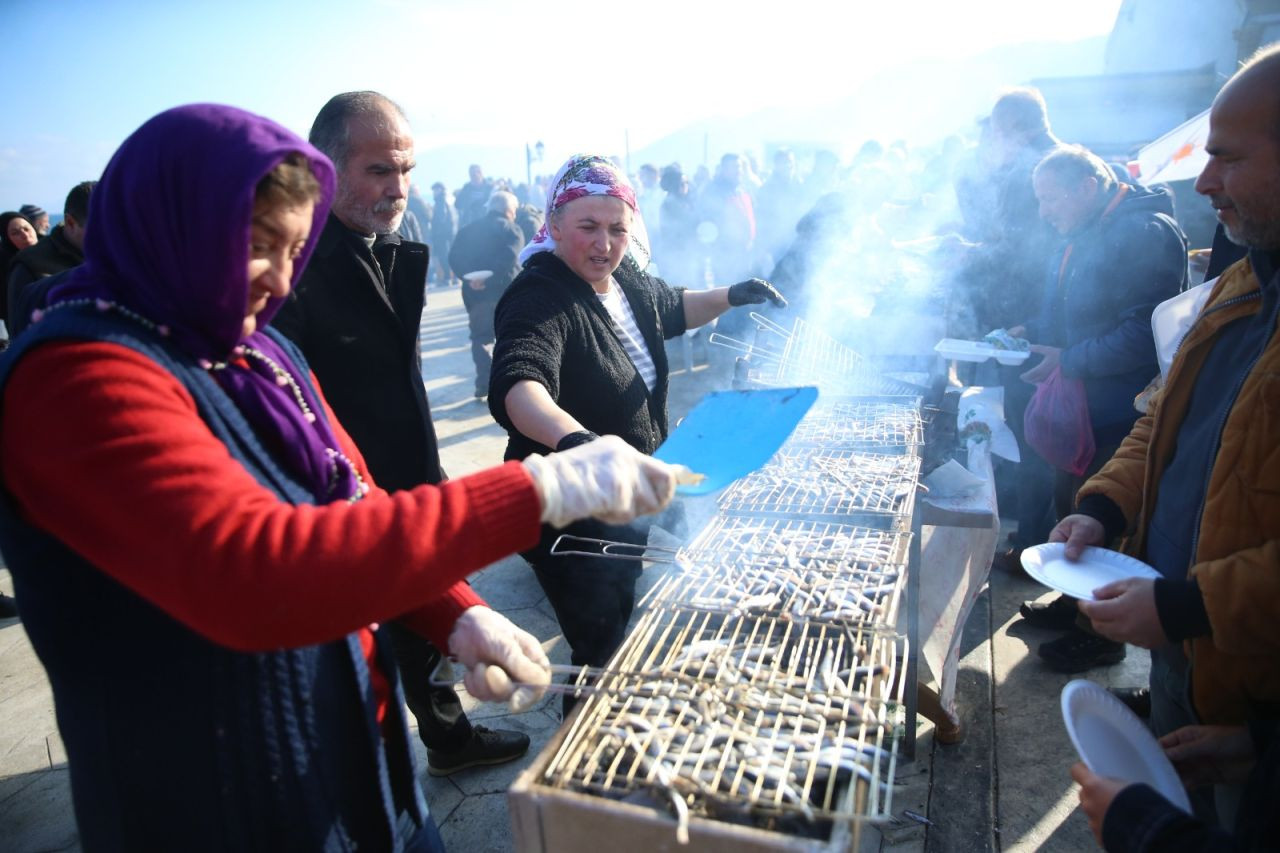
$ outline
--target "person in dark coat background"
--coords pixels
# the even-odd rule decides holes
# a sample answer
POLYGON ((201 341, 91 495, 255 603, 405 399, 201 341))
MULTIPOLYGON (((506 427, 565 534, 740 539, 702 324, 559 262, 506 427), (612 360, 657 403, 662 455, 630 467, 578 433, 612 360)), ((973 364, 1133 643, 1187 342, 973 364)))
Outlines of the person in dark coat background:
MULTIPOLYGON (((1032 178, 1042 217, 1066 239, 1047 275, 1038 319, 1026 327, 1026 335, 1043 360, 1022 375, 1028 383, 1044 382, 1056 367, 1064 378, 1083 380, 1096 452, 1088 469, 1078 476, 1061 470, 1054 472, 1054 513, 1059 519, 1071 514, 1077 489, 1109 460, 1139 417, 1133 399, 1159 371, 1150 315, 1157 304, 1178 294, 1187 285, 1187 240, 1173 218, 1170 194, 1118 183, 1108 165, 1079 145, 1056 149, 1038 165, 1032 178)), ((1125 646, 1079 627, 1075 599, 1063 596, 1047 604, 1023 604, 1023 616, 1040 627, 1068 629, 1066 636, 1040 645, 1039 654, 1053 669, 1070 673, 1117 662, 1125 656, 1125 646)))
POLYGON ((459 230, 449 254, 449 265, 455 275, 463 278, 462 298, 467 312, 472 356, 476 372, 475 397, 480 398, 487 396, 492 361, 491 350, 494 340, 494 306, 519 271, 518 255, 525 242, 522 231, 514 222, 517 206, 516 196, 501 190, 490 197, 487 215, 459 230), (467 279, 466 275, 486 270, 492 274, 486 278, 467 279))
MULTIPOLYGON (((388 492, 444 481, 435 431, 423 383, 418 333, 424 302, 429 253, 426 246, 401 240, 396 231, 406 204, 409 171, 414 167, 413 137, 401 109, 390 100, 374 92, 352 92, 333 97, 317 115, 309 140, 335 162, 339 190, 309 266, 272 324, 301 347, 339 419, 362 452, 375 478, 388 492)), ((441 657, 439 649, 394 621, 389 624, 408 705, 418 720, 420 737, 427 746, 429 770, 438 776, 471 766, 513 760, 528 750, 529 738, 522 733, 471 726, 452 687, 431 687, 430 677, 441 657)))
POLYGON ((487 200, 495 188, 493 180, 485 177, 482 168, 477 164, 472 164, 469 168, 469 180, 455 194, 455 205, 458 215, 458 228, 462 227, 484 216, 487 200))
POLYGON ((455 282, 446 260, 457 231, 457 215, 452 198, 444 184, 436 181, 432 186, 433 198, 428 241, 434 261, 435 279, 438 286, 446 287, 455 282))
POLYGON ((11 336, 15 336, 28 324, 30 311, 43 304, 42 293, 28 292, 34 283, 77 266, 83 262, 83 240, 88 220, 89 198, 96 181, 84 181, 72 188, 65 201, 63 221, 54 228, 48 239, 19 253, 11 263, 5 302, 7 310, 5 317, 11 336))
MULTIPOLYGON (((1038 315, 1044 272, 1059 241, 1053 229, 1037 215, 1038 205, 1030 179, 1035 166, 1060 143, 1051 130, 1044 97, 1035 88, 1015 88, 1000 94, 984 127, 979 151, 986 176, 962 194, 970 202, 993 205, 989 216, 969 206, 978 243, 965 249, 955 262, 957 279, 969 294, 980 335, 997 328, 1006 329, 1031 322, 1038 315)), ((1016 532, 996 555, 992 565, 1014 573, 1022 572, 1019 560, 1022 549, 1043 542, 1053 524, 1048 510, 1053 488, 1052 470, 1026 443, 1022 431, 1023 413, 1035 389, 1019 378, 1023 368, 1002 366, 998 370, 1004 391, 1004 415, 1018 443, 1021 462, 996 468, 996 481, 1003 494, 1015 493, 1016 532)))

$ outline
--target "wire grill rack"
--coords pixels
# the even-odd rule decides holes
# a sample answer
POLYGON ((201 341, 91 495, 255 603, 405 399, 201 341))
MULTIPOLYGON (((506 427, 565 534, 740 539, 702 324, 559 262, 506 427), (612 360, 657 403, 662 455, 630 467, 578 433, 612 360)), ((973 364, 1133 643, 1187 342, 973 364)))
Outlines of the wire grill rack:
POLYGON ((667 577, 649 593, 644 602, 660 605, 675 603, 695 608, 731 613, 745 613, 814 619, 847 620, 894 626, 905 583, 910 534, 841 525, 779 519, 758 519, 747 517, 721 517, 714 520, 689 547, 681 550, 675 561, 682 570, 667 577))
POLYGON ((762 826, 820 829, 819 819, 883 819, 891 813, 890 793, 896 759, 890 742, 899 723, 900 690, 896 662, 904 652, 904 641, 878 629, 740 615, 734 616, 676 607, 648 610, 604 674, 543 774, 545 784, 613 798, 667 805, 683 827, 690 815, 751 820, 762 826))
POLYGON ((907 525, 913 504, 920 463, 918 456, 859 453, 855 451, 783 447, 767 465, 732 484, 720 497, 719 508, 722 513, 771 516, 816 517, 857 522, 880 528, 907 525))
POLYGON ((859 395, 863 394, 894 395, 921 394, 922 388, 882 375, 867 359, 799 318, 789 330, 759 314, 752 313, 751 318, 757 323, 753 342, 749 344, 713 334, 710 340, 745 353, 745 381, 761 385, 818 385, 823 394, 859 395))
POLYGON ((862 450, 874 452, 915 453, 924 444, 923 424, 918 396, 893 400, 878 399, 819 402, 800 422, 788 440, 788 446, 814 446, 832 449, 862 450))

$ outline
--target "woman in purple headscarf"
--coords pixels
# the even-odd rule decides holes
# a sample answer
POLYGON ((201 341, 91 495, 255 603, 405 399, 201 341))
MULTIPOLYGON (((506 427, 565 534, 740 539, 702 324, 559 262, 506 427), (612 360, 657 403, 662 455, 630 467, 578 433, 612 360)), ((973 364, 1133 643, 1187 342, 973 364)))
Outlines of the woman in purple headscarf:
POLYGON ((0 540, 28 634, 49 675, 67 754, 80 837, 86 850, 438 850, 441 846, 416 780, 399 690, 377 623, 395 617, 448 649, 468 668, 467 686, 475 696, 528 704, 546 682, 548 664, 536 640, 486 607, 461 581, 464 575, 537 540, 539 521, 562 525, 590 514, 619 520, 661 508, 673 492, 675 472, 616 441, 603 452, 554 455, 388 496, 373 483, 353 443, 334 418, 296 348, 267 325, 311 252, 335 190, 332 164, 317 150, 271 121, 228 107, 196 105, 163 112, 136 131, 113 157, 93 195, 85 263, 50 294, 50 304, 0 361, 0 540))
MULTIPOLYGON (((732 306, 767 301, 787 304, 772 286, 758 279, 705 291, 673 288, 643 271, 649 260, 647 237, 634 192, 623 173, 608 158, 577 154, 562 166, 548 190, 546 223, 520 255, 524 268, 496 306, 496 337, 489 399, 492 415, 508 432, 507 460, 584 445, 602 435, 617 435, 646 455, 655 451, 667 435, 667 364, 663 341, 711 321, 732 306)), ((576 665, 602 666, 619 645, 633 606, 638 563, 548 554, 557 532, 545 527, 538 547, 525 552, 558 617, 576 665)), ((623 527, 592 520, 573 525, 568 532, 587 537, 642 543, 647 536, 647 525, 623 527)), ((572 706, 572 697, 565 695, 565 710, 572 706)))

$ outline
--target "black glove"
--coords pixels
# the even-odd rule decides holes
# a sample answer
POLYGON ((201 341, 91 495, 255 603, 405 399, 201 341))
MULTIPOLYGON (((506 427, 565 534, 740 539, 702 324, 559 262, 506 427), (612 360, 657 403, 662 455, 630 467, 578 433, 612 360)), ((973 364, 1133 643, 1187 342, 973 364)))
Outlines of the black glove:
POLYGON ((769 301, 779 308, 787 307, 787 300, 768 282, 757 278, 753 278, 728 287, 728 301, 731 306, 739 306, 749 304, 759 304, 769 301))
POLYGON ((556 452, 561 452, 590 442, 596 440, 600 436, 586 429, 567 434, 560 440, 555 448, 556 452))

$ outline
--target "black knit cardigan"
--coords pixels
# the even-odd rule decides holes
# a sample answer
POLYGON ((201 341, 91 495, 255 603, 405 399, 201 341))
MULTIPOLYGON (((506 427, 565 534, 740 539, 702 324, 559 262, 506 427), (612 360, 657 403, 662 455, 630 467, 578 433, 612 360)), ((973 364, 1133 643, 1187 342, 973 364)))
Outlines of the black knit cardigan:
POLYGON ((495 316, 496 340, 490 384, 489 407, 495 419, 510 435, 505 456, 508 461, 551 450, 516 431, 505 409, 505 396, 516 383, 527 379, 542 383, 559 406, 596 434, 616 434, 644 453, 652 453, 667 436, 668 365, 663 342, 686 331, 682 290, 644 273, 627 257, 613 276, 631 307, 657 371, 657 384, 650 394, 613 329, 610 317, 590 286, 553 253, 542 252, 533 256, 497 304, 495 316))

